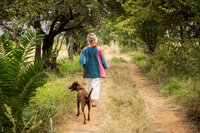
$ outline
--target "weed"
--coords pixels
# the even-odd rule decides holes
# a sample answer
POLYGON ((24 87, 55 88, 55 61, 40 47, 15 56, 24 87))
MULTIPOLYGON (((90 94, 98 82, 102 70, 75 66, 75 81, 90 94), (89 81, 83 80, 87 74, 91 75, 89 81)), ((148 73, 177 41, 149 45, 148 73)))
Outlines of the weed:
POLYGON ((175 91, 181 88, 179 84, 176 82, 173 81, 168 83, 161 89, 161 93, 163 96, 167 96, 170 95, 175 91))
POLYGON ((120 62, 124 63, 128 63, 127 62, 124 58, 120 57, 119 58, 115 57, 113 57, 112 60, 112 62, 116 63, 120 63, 120 62))
POLYGON ((147 58, 147 56, 143 55, 137 55, 139 56, 134 56, 133 58, 133 62, 139 66, 140 68, 144 68, 146 65, 147 60, 146 62, 147 58))
POLYGON ((60 70, 59 74, 61 77, 70 76, 68 75, 74 74, 78 72, 82 72, 82 67, 79 62, 79 56, 75 56, 73 61, 71 61, 66 58, 64 58, 60 60, 59 60, 58 64, 59 62, 59 70, 60 70))
POLYGON ((120 53, 128 53, 133 51, 133 49, 126 47, 122 47, 121 45, 120 49, 120 53))

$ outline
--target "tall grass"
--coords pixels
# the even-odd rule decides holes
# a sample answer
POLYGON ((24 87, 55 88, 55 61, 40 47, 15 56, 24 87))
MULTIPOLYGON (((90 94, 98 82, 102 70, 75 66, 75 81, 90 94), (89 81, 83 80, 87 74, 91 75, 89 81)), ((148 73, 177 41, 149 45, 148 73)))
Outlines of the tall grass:
POLYGON ((121 62, 117 62, 116 64, 115 60, 112 65, 112 69, 113 68, 109 74, 109 86, 105 89, 107 89, 107 99, 105 99, 105 105, 103 108, 104 112, 105 110, 104 116, 104 122, 102 126, 102 131, 100 132, 115 133, 122 133, 122 132, 126 133, 141 132, 148 133, 153 132, 153 131, 149 117, 147 112, 146 111, 145 104, 143 100, 140 97, 136 90, 134 90, 135 84, 132 79, 132 76, 129 71, 128 68, 127 64, 121 62))
POLYGON ((75 57, 73 63, 72 61, 68 61, 66 58, 58 61, 60 70, 58 75, 54 74, 52 74, 51 78, 48 83, 41 87, 37 88, 36 94, 35 96, 31 98, 29 106, 23 111, 23 117, 25 122, 28 122, 34 116, 35 120, 29 123, 30 127, 36 123, 40 123, 39 125, 32 130, 32 132, 38 133, 51 132, 57 132, 56 125, 60 123, 62 123, 63 120, 65 115, 72 111, 73 111, 74 107, 75 99, 75 92, 70 92, 68 88, 74 80, 77 80, 77 76, 72 76, 76 73, 82 71, 82 67, 79 64, 78 60, 79 56, 75 57))
POLYGON ((139 51, 135 51, 129 52, 133 57, 133 62, 143 69, 150 78, 160 85, 160 91, 163 96, 170 97, 176 103, 181 105, 187 114, 188 118, 193 120, 197 122, 199 128, 200 118, 200 98, 199 100, 200 94, 200 77, 199 70, 200 72, 199 56, 198 52, 200 48, 199 44, 188 42, 182 45, 175 45, 175 43, 169 42, 165 42, 167 43, 160 44, 157 49, 153 55, 148 55, 148 58, 143 52, 139 51))
POLYGON ((58 61, 59 67, 59 71, 60 69, 59 75, 62 77, 68 76, 74 74, 78 72, 82 72, 83 69, 82 68, 79 62, 79 56, 75 56, 73 61, 71 61, 66 58, 64 58, 58 61))

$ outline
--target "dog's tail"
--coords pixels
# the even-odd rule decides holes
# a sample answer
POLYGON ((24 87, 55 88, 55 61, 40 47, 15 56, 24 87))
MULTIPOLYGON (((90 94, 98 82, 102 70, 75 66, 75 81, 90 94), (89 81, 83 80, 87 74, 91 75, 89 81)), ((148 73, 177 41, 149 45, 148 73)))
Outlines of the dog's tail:
POLYGON ((86 95, 86 98, 89 98, 93 90, 93 88, 92 88, 89 93, 87 97, 86 95))

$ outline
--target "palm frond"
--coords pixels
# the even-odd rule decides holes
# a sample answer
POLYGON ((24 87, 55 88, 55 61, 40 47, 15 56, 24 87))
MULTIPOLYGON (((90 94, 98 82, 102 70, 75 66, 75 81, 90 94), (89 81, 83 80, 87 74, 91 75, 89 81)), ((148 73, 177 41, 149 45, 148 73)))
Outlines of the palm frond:
POLYGON ((0 55, 6 55, 7 54, 12 50, 15 45, 11 40, 9 40, 7 35, 5 34, 4 34, 0 36, 0 55))
POLYGON ((48 73, 44 72, 43 69, 43 62, 41 61, 35 61, 31 59, 34 55, 34 50, 36 45, 39 40, 40 42, 43 36, 42 35, 38 36, 37 36, 31 31, 27 31, 27 32, 16 47, 10 47, 13 42, 8 39, 4 37, 0 36, 0 124, 1 126, 1 122, 6 122, 2 124, 6 126, 9 121, 7 117, 4 117, 5 111, 5 110, 2 105, 6 104, 11 107, 14 113, 13 113, 17 119, 19 123, 23 123, 23 121, 19 122, 19 120, 22 120, 22 111, 24 107, 28 104, 30 97, 34 95, 34 90, 35 92, 36 88, 41 86, 46 83, 48 77, 49 77, 48 73))

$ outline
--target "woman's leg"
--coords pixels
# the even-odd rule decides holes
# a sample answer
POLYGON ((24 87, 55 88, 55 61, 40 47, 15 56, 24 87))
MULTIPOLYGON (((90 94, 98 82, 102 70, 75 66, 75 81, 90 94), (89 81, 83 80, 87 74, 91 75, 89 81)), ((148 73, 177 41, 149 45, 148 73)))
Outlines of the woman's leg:
POLYGON ((100 78, 95 78, 93 79, 92 80, 92 85, 93 91, 91 95, 91 99, 94 100, 100 99, 99 98, 99 94, 100 90, 101 80, 100 78))
POLYGON ((90 78, 86 78, 86 88, 88 92, 91 90, 92 86, 92 79, 90 78))

